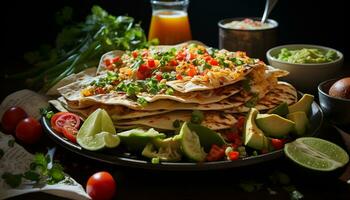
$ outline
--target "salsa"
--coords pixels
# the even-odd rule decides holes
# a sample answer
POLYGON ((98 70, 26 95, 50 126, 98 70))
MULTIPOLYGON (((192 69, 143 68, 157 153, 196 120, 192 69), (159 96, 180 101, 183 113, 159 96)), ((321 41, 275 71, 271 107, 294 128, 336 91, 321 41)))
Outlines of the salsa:
POLYGON ((324 63, 331 62, 338 59, 339 57, 338 55, 334 50, 330 50, 326 51, 318 49, 310 48, 304 48, 296 50, 290 50, 286 48, 282 48, 281 51, 276 58, 279 60, 284 61, 291 63, 303 64, 312 63, 324 63))

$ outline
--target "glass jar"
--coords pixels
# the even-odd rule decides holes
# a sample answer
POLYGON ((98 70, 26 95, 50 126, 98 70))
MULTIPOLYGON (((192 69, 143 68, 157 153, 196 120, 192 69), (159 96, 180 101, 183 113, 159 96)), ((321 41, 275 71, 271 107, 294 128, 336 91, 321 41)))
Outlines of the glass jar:
POLYGON ((187 41, 192 39, 190 27, 187 10, 189 4, 189 0, 168 1, 162 0, 151 0, 152 10, 152 17, 149 32, 148 38, 149 40, 157 38, 159 39, 159 44, 166 45, 171 45, 176 44, 187 41))

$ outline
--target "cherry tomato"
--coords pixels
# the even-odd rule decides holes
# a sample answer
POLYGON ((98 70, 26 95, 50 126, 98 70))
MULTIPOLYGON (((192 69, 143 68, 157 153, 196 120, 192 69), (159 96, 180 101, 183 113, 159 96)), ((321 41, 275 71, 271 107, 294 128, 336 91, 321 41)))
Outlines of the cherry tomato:
POLYGON ((237 151, 232 151, 228 153, 228 156, 229 160, 238 160, 239 158, 239 152, 237 151))
POLYGON ((271 145, 275 148, 273 149, 279 150, 277 149, 282 149, 284 146, 284 141, 280 139, 272 139, 271 141, 271 145))
POLYGON ((77 143, 76 136, 78 132, 78 129, 70 126, 64 126, 62 130, 64 136, 69 140, 74 143, 77 143))
POLYGON ((42 127, 40 123, 35 119, 31 117, 28 117, 19 122, 17 126, 16 127, 16 138, 22 142, 26 144, 33 144, 37 142, 40 138, 42 134, 42 127))
POLYGON ((22 108, 18 107, 15 106, 8 109, 3 115, 1 122, 3 128, 6 133, 13 133, 15 130, 18 123, 23 119, 27 117, 27 115, 25 111, 22 108))
POLYGON ((108 200, 112 199, 115 194, 116 187, 116 183, 111 174, 107 172, 98 172, 94 174, 88 179, 86 187, 86 191, 90 197, 94 200, 108 200))
POLYGON ((213 144, 206 158, 207 161, 216 161, 221 159, 225 156, 225 152, 224 148, 222 148, 218 146, 215 144, 213 144))
POLYGON ((57 113, 52 117, 51 122, 53 129, 60 133, 63 133, 63 127, 66 126, 70 126, 77 129, 79 128, 81 122, 80 117, 75 114, 67 112, 63 112, 61 113, 57 113))

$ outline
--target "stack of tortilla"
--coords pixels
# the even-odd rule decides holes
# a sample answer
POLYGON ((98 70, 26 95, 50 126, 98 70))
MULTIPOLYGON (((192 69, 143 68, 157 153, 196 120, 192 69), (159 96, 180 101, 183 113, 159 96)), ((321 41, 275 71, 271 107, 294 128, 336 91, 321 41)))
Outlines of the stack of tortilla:
POLYGON ((84 118, 87 117, 98 108, 103 108, 108 112, 114 123, 116 128, 123 129, 128 129, 136 127, 150 127, 162 130, 174 130, 173 122, 176 120, 190 121, 193 110, 199 110, 203 112, 204 118, 202 125, 214 130, 218 130, 227 129, 233 127, 237 121, 239 115, 247 112, 252 106, 261 111, 264 111, 275 107, 285 101, 289 106, 297 101, 297 93, 294 87, 287 83, 278 81, 279 77, 287 76, 288 72, 267 66, 261 62, 259 65, 249 65, 245 66, 245 73, 243 77, 228 81, 218 86, 205 85, 185 80, 178 80, 166 82, 175 91, 172 95, 141 93, 136 95, 145 99, 148 103, 145 105, 141 105, 136 101, 130 98, 124 93, 115 92, 107 94, 99 94, 85 97, 81 94, 81 90, 93 81, 107 75, 103 71, 103 66, 99 66, 99 71, 96 76, 84 76, 74 82, 59 88, 58 91, 61 96, 56 100, 50 102, 60 110, 67 110, 78 114, 84 118), (245 81, 249 77, 249 88, 248 90, 245 81))

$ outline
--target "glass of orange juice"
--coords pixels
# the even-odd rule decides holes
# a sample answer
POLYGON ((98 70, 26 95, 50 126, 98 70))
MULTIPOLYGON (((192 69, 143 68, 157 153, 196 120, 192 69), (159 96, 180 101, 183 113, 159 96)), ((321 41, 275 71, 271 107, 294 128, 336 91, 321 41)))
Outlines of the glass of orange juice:
POLYGON ((159 39, 159 44, 165 45, 169 45, 176 44, 187 41, 192 39, 189 21, 187 11, 189 0, 168 1, 162 0, 151 0, 152 10, 152 17, 149 32, 148 38, 149 40, 157 38, 159 39))

